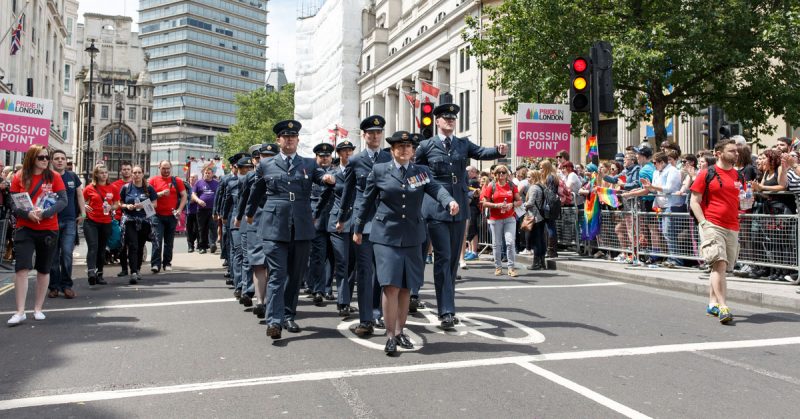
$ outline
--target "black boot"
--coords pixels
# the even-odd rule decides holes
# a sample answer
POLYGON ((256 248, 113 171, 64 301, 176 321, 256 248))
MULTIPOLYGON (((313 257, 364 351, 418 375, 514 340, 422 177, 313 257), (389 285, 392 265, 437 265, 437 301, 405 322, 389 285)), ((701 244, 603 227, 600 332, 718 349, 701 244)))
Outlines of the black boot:
POLYGON ((548 244, 546 256, 548 258, 554 258, 558 257, 557 251, 558 241, 557 243, 557 238, 548 238, 548 244))
POLYGON ((529 270, 539 270, 543 269, 540 258, 541 257, 533 256, 531 266, 528 267, 529 270))

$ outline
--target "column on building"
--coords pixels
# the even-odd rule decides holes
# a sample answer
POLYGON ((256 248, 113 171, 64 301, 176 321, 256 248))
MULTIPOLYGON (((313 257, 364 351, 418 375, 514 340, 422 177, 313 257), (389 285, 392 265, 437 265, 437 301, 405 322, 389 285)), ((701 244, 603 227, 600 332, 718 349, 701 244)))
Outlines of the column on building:
POLYGON ((623 152, 628 146, 635 146, 639 144, 644 134, 640 132, 641 124, 638 124, 634 129, 630 130, 627 127, 626 119, 632 116, 633 112, 629 110, 623 110, 624 116, 617 119, 618 145, 618 151, 623 152))
POLYGON ((386 102, 384 96, 380 94, 376 94, 371 97, 372 106, 372 110, 371 114, 378 115, 385 115, 386 109, 386 102))
POLYGON ((413 116, 411 114, 412 110, 412 106, 406 98, 405 95, 410 92, 412 85, 411 83, 405 80, 401 80, 396 86, 399 97, 399 102, 398 123, 397 130, 411 131, 412 126, 410 122, 413 116))
POLYGON ((434 86, 440 89, 440 94, 447 92, 449 92, 452 94, 449 84, 449 63, 441 60, 436 60, 429 66, 429 70, 431 74, 431 79, 434 86))
POLYGON ((393 132, 397 131, 398 111, 398 97, 397 90, 392 88, 387 88, 383 93, 385 105, 385 112, 383 115, 386 121, 385 131, 387 136, 391 135, 393 132))

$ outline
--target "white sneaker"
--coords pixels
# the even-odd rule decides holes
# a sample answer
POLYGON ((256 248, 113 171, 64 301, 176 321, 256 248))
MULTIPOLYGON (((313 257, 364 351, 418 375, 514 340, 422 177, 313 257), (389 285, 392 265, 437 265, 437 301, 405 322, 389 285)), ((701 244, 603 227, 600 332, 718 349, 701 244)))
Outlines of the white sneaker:
POLYGON ((529 255, 532 253, 529 250, 525 249, 522 251, 518 253, 521 255, 529 255))
POLYGON ((39 312, 35 311, 34 312, 34 319, 38 321, 41 321, 46 319, 46 317, 44 313, 40 311, 39 312))
POLYGON ((25 313, 21 314, 23 315, 15 314, 6 322, 10 326, 15 326, 26 320, 26 318, 27 318, 25 313))
POLYGON ((466 262, 462 260, 459 265, 460 269, 468 269, 466 262))
POLYGON ((172 271, 172 269, 171 265, 168 265, 164 266, 164 271, 172 271))

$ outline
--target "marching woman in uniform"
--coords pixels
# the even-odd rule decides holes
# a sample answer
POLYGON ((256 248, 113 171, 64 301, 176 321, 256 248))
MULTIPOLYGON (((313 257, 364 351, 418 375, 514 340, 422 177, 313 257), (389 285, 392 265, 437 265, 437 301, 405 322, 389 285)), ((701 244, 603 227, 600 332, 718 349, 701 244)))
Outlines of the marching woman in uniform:
POLYGON ((382 305, 388 339, 385 348, 386 355, 393 355, 399 346, 406 349, 413 349, 413 344, 403 332, 409 308, 409 288, 418 288, 423 284, 424 262, 419 248, 426 238, 425 221, 422 215, 422 204, 425 193, 431 196, 454 216, 459 212, 459 205, 447 191, 437 183, 431 182, 431 173, 427 167, 410 163, 414 153, 413 146, 417 136, 404 131, 397 131, 387 141, 391 146, 392 162, 375 164, 367 179, 365 191, 356 202, 354 213, 354 229, 353 242, 361 244, 364 226, 368 220, 372 220, 372 231, 369 239, 373 242, 378 281, 382 288, 382 305))

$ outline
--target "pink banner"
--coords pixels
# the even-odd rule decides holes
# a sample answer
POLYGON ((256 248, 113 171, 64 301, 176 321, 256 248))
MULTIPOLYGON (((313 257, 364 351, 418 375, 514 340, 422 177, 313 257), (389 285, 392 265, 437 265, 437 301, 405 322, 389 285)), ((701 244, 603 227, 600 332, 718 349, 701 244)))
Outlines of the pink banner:
POLYGON ((0 149, 23 152, 27 151, 32 144, 48 145, 49 136, 50 120, 23 116, 13 115, 5 113, 0 115, 0 149))
POLYGON ((571 136, 571 126, 569 123, 563 124, 530 122, 517 122, 517 155, 523 157, 555 157, 556 153, 562 150, 569 151, 571 136))

